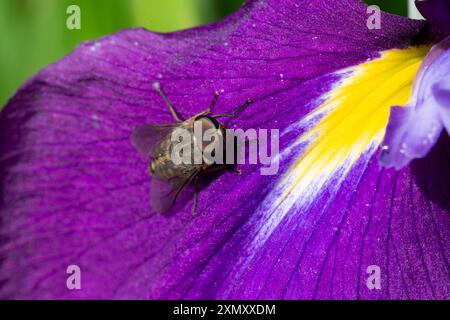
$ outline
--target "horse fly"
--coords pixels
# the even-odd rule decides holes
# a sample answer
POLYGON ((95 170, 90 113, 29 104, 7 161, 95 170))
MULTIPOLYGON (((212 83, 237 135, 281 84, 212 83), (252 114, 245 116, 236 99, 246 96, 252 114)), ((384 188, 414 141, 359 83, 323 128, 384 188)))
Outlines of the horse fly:
POLYGON ((204 111, 183 121, 162 89, 160 83, 156 82, 152 85, 165 102, 176 122, 168 125, 158 125, 154 124, 142 125, 134 130, 132 136, 132 144, 141 154, 151 159, 150 165, 151 185, 150 199, 151 205, 155 211, 162 213, 168 212, 173 206, 181 192, 192 183, 194 183, 194 200, 192 212, 195 216, 198 201, 199 185, 199 177, 203 174, 221 170, 230 169, 240 175, 240 171, 227 164, 220 164, 213 162, 203 161, 199 164, 193 162, 187 163, 174 162, 171 156, 173 148, 178 142, 172 140, 172 133, 177 129, 183 129, 191 135, 191 155, 195 154, 195 148, 201 152, 208 148, 214 147, 223 148, 221 153, 225 155, 226 137, 226 129, 229 122, 240 114, 244 109, 250 105, 251 100, 247 99, 243 105, 237 108, 235 112, 228 114, 211 114, 220 93, 215 92, 209 107, 204 111), (203 130, 208 129, 215 130, 214 139, 208 143, 202 141, 198 143, 194 135, 194 129, 195 125, 201 125, 203 130), (229 120, 221 123, 217 118, 225 118, 229 120))

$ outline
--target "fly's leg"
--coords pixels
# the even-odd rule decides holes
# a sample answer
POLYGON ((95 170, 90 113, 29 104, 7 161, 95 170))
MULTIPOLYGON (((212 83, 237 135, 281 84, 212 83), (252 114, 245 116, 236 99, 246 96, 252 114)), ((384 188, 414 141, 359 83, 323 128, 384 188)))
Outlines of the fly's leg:
POLYGON ((222 164, 224 165, 219 165, 215 167, 207 169, 208 170, 203 171, 203 173, 211 173, 223 170, 227 170, 232 172, 238 175, 242 175, 242 174, 241 170, 239 170, 226 164, 222 164))
POLYGON ((216 104, 217 100, 219 96, 219 92, 215 91, 214 94, 213 98, 210 105, 208 109, 205 110, 204 114, 206 114, 206 115, 211 113, 216 104))
POLYGON ((158 92, 165 102, 169 109, 172 115, 177 122, 181 122, 183 121, 179 116, 175 109, 163 91, 159 82, 154 82, 153 84, 153 88, 158 92))
POLYGON ((250 105, 252 101, 249 99, 247 99, 245 103, 237 109, 234 113, 228 114, 220 114, 214 115, 214 118, 224 117, 228 117, 229 118, 227 122, 224 124, 228 125, 229 122, 236 117, 241 113, 250 105))
POLYGON ((240 176, 242 175, 242 171, 238 169, 232 168, 228 169, 230 170, 237 175, 240 176))
POLYGON ((211 114, 211 113, 213 109, 216 104, 217 100, 219 96, 219 94, 216 90, 216 92, 214 92, 214 95, 209 107, 205 110, 197 114, 193 117, 191 118, 196 118, 201 116, 205 116, 206 115, 211 114))
POLYGON ((198 200, 199 186, 199 177, 198 174, 195 178, 194 183, 194 201, 192 209, 192 215, 195 216, 196 216, 196 212, 198 204, 198 200))

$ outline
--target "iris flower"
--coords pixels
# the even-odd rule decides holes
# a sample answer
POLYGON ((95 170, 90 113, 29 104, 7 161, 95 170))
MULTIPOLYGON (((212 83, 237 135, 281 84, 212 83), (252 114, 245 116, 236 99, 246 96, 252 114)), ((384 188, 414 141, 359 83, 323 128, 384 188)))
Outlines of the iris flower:
POLYGON ((417 5, 428 21, 413 20, 381 12, 381 28, 368 28, 368 6, 357 0, 250 0, 236 13, 213 25, 167 34, 157 34, 141 29, 126 30, 79 46, 74 52, 39 72, 20 88, 1 112, 0 125, 0 297, 28 299, 441 299, 450 298, 450 208, 449 177, 450 142, 446 131, 450 130, 450 53, 446 39, 450 31, 450 6, 448 0, 420 0, 417 5), (172 215, 156 214, 149 205, 150 178, 147 174, 149 162, 134 149, 129 139, 134 129, 146 123, 173 123, 171 114, 151 85, 158 80, 180 113, 187 118, 207 108, 213 92, 218 91, 217 112, 231 112, 249 97, 254 103, 232 123, 239 128, 280 129, 280 170, 278 175, 262 176, 259 165, 241 165, 242 177, 226 171, 202 185, 196 217, 191 214, 192 198, 172 215), (69 265, 80 266, 81 290, 69 290, 66 286, 69 265), (367 286, 371 266, 379 267, 379 287, 367 286))

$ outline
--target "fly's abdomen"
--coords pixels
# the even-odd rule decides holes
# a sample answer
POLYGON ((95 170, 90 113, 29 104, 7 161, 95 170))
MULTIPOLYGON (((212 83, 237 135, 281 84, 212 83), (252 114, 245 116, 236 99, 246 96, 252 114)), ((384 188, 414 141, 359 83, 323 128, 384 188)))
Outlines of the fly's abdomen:
POLYGON ((170 158, 165 156, 161 156, 153 159, 151 163, 150 172, 152 176, 164 181, 169 181, 173 178, 178 177, 182 172, 181 168, 173 163, 170 158))

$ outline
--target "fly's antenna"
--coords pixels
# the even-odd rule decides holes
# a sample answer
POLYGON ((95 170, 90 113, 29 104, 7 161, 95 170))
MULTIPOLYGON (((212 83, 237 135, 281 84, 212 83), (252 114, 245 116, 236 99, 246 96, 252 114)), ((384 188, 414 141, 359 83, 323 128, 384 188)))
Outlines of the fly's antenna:
POLYGON ((172 104, 163 91, 159 82, 156 81, 152 83, 154 89, 158 92, 165 102, 169 109, 172 115, 177 122, 181 122, 183 121, 179 116, 179 115, 172 104))

